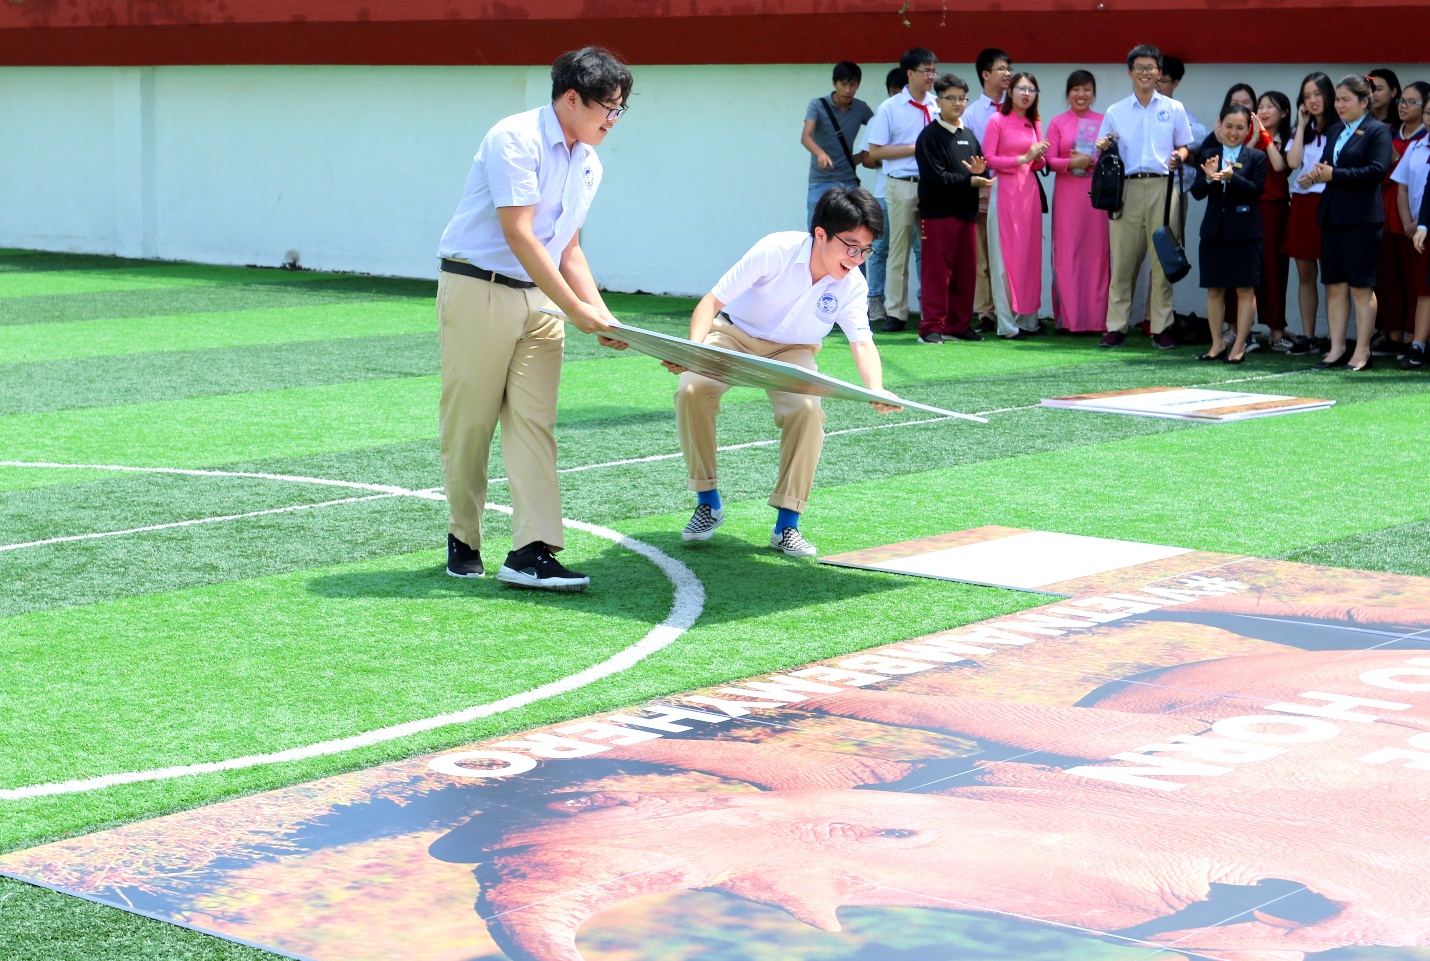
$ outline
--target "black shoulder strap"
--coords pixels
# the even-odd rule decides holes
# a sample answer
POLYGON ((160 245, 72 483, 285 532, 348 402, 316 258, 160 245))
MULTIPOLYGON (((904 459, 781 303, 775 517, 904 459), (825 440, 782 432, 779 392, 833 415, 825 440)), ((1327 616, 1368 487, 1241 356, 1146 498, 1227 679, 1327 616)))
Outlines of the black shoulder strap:
POLYGON ((1170 231, 1171 227, 1170 215, 1173 196, 1173 190, 1180 190, 1181 180, 1178 170, 1169 169, 1169 182, 1164 201, 1164 216, 1163 223, 1170 231))
POLYGON ((857 166, 854 161, 853 154, 842 129, 839 124, 831 104, 828 98, 820 98, 820 103, 824 108, 842 149, 846 160, 849 164, 852 172, 857 179, 858 173, 857 166))

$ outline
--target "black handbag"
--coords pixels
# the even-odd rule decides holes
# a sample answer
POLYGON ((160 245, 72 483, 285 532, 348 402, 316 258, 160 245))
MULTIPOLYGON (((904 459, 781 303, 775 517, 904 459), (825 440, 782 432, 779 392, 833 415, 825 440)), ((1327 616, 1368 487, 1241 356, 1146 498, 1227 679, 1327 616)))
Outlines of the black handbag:
POLYGON ((1091 206, 1095 209, 1108 211, 1114 219, 1121 212, 1124 201, 1126 174, 1125 166, 1116 147, 1102 152, 1093 168, 1090 189, 1091 206))
POLYGON ((1169 181, 1164 203, 1164 223, 1154 231, 1152 239, 1155 252, 1163 271, 1169 282, 1174 283, 1184 278, 1192 269, 1182 245, 1170 225, 1171 205, 1174 190, 1180 190, 1180 178, 1177 171, 1171 170, 1168 175, 1169 181))

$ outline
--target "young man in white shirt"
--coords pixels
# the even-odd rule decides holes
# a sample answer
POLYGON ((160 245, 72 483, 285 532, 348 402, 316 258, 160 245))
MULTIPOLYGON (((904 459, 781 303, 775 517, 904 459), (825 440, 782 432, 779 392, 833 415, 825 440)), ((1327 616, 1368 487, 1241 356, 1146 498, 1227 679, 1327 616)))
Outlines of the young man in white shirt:
MULTIPOLYGON (((1097 148, 1104 152, 1116 144, 1128 175, 1121 216, 1110 224, 1111 266, 1106 334, 1098 345, 1109 349, 1125 342, 1133 293, 1142 262, 1152 249, 1152 233, 1163 224, 1169 171, 1178 169, 1190 157, 1192 133, 1182 104, 1157 92, 1156 84, 1161 72, 1162 57, 1155 47, 1140 44, 1127 55, 1128 71, 1133 83, 1133 94, 1108 108, 1099 132, 1097 148)), ((1173 321, 1172 285, 1163 272, 1159 259, 1151 254, 1150 320, 1153 343, 1161 350, 1179 346, 1169 328, 1173 321)), ((1175 225, 1178 209, 1174 201, 1171 215, 1175 225)))
MULTIPOLYGON (((480 555, 490 445, 499 422, 513 508, 513 547, 496 577, 513 586, 569 592, 585 590, 590 578, 564 567, 552 556, 564 546, 554 427, 564 339, 563 322, 540 311, 557 306, 579 330, 592 334, 610 330, 612 321, 580 245, 580 230, 601 179, 601 165, 594 151, 626 108, 633 80, 627 67, 607 50, 588 47, 561 55, 552 68, 552 103, 499 121, 485 136, 470 169, 458 208, 442 235, 437 303, 441 349, 440 450, 449 514, 448 574, 476 579, 485 575, 480 555)), ((625 346, 601 336, 606 346, 625 346)))
MULTIPOLYGON (((982 86, 982 94, 965 109, 963 121, 981 145, 984 138, 988 122, 1006 98, 1012 79, 1011 59, 1007 53, 997 48, 986 48, 979 53, 974 65, 982 86)), ((983 186, 980 190, 980 200, 975 233, 977 257, 974 310, 977 330, 986 333, 996 331, 995 307, 990 279, 987 240, 987 223, 991 189, 983 186)))
MULTIPOLYGON (((867 189, 834 186, 818 200, 810 233, 788 231, 770 234, 749 250, 696 306, 691 319, 690 340, 813 369, 824 338, 837 323, 846 335, 859 377, 868 389, 883 393, 881 361, 867 321, 867 284, 859 268, 883 227, 881 209, 867 189)), ((807 503, 822 448, 824 415, 819 396, 768 391, 777 424, 781 431, 778 481, 768 503, 778 511, 769 545, 791 557, 813 556, 817 550, 799 532, 799 521, 807 503)), ((725 518, 718 490, 716 420, 721 398, 730 386, 668 362, 662 364, 680 377, 675 396, 677 427, 691 490, 697 493, 698 506, 682 534, 685 541, 707 541, 725 518)), ((881 414, 899 410, 895 405, 872 404, 881 414)))
POLYGON ((930 89, 938 76, 936 56, 929 50, 917 47, 906 51, 899 61, 908 84, 900 93, 881 104, 869 124, 867 137, 870 159, 883 162, 887 178, 886 197, 889 243, 886 267, 884 306, 887 316, 880 330, 891 332, 904 330, 908 321, 909 255, 917 229, 917 197, 918 175, 913 143, 938 112, 937 100, 930 89))

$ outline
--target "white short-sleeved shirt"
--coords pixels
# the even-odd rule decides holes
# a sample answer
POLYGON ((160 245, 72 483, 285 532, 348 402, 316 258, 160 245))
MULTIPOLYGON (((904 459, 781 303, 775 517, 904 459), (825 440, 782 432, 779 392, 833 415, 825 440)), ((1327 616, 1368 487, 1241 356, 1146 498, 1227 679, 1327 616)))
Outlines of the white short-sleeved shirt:
POLYGON ((995 101, 984 92, 969 105, 962 116, 963 125, 970 129, 981 144, 984 140, 987 126, 990 119, 998 110, 1003 100, 995 101))
POLYGON ((783 344, 813 344, 821 342, 837 322, 851 343, 872 340, 868 316, 868 286, 863 274, 856 269, 837 281, 832 273, 813 283, 809 267, 813 238, 807 231, 785 231, 770 234, 754 245, 720 280, 711 292, 735 326, 752 337, 783 344))
POLYGON ((442 236, 438 256, 465 260, 477 266, 518 279, 532 280, 507 244, 496 212, 499 207, 535 206, 533 232, 557 264, 568 243, 583 224, 602 177, 600 162, 591 146, 578 141, 569 152, 553 106, 548 105, 508 117, 496 124, 483 139, 468 175, 460 204, 442 236))
POLYGON ((1405 152, 1391 174, 1391 180, 1396 183, 1406 185, 1408 189, 1409 209, 1413 220, 1419 223, 1419 215, 1425 191, 1427 178, 1430 174, 1430 137, 1422 136, 1410 141, 1407 145, 1405 152))
MULTIPOLYGON (((919 109, 907 86, 900 93, 883 102, 868 125, 867 139, 869 143, 884 146, 913 145, 925 126, 940 113, 933 91, 927 91, 922 102, 928 111, 919 109)), ((890 177, 905 177, 918 176, 916 157, 911 156, 884 161, 884 173, 890 177)))
POLYGON ((1134 94, 1114 104, 1105 113, 1098 137, 1116 133, 1118 148, 1128 174, 1145 173, 1168 174, 1168 160, 1174 149, 1192 144, 1192 133, 1185 108, 1177 101, 1155 92, 1144 108, 1134 94))
POLYGON ((1289 180, 1289 191, 1292 195, 1301 194, 1319 194, 1324 192, 1326 184, 1322 182, 1313 183, 1310 187, 1301 187, 1298 183, 1299 176, 1308 171, 1321 161, 1328 145, 1325 137, 1317 135, 1306 142, 1303 148, 1303 157, 1302 166, 1291 173, 1289 180))

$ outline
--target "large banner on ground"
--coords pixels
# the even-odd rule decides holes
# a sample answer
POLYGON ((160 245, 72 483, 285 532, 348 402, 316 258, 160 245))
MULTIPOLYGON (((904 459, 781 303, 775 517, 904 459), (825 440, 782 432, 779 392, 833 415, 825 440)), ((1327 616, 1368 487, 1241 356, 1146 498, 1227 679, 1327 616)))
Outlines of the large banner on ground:
MULTIPOLYGON (((996 959, 1047 961, 1190 957, 1250 961, 1430 959, 1430 850, 1423 841, 1430 784, 1430 580, 1175 549, 1123 567, 1038 586, 1062 596, 1041 607, 786 671, 668 697, 588 718, 9 854, 0 872, 296 957, 323 960, 497 961, 996 959)), ((993 527, 935 543, 940 550, 1028 533, 993 527)))

